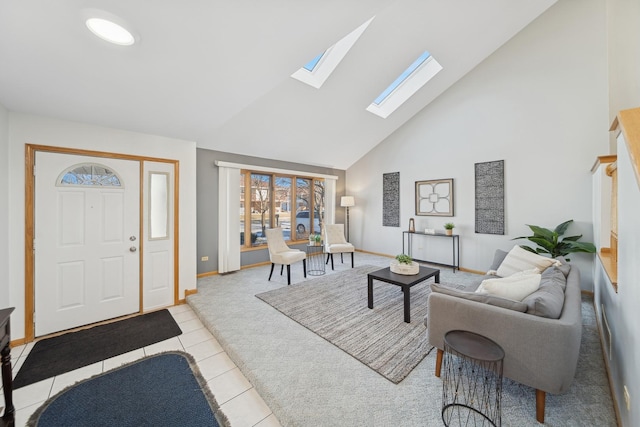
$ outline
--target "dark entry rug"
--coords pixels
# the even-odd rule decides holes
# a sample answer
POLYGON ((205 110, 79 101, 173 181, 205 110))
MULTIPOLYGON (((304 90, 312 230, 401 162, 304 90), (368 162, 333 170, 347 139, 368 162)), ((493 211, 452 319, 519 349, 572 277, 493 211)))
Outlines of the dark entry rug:
POLYGON ((161 310, 143 315, 71 333, 38 341, 34 346, 15 377, 13 384, 14 389, 22 387, 112 357, 180 335, 182 332, 170 313, 166 310, 161 310))
POLYGON ((181 352, 166 352, 139 360, 75 384, 62 391, 44 403, 30 418, 27 425, 42 427, 77 426, 89 427, 100 426, 117 426, 121 427, 134 426, 164 426, 217 427, 228 424, 226 417, 219 411, 219 407, 201 375, 193 358, 188 354, 181 352))

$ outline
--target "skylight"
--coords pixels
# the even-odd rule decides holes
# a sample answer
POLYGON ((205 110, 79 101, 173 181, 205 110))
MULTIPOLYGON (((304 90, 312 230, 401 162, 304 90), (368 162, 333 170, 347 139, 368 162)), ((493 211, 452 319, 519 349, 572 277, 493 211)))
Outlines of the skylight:
POLYGON ((367 107, 367 111, 377 115, 383 118, 387 117, 423 86, 443 68, 428 51, 425 51, 402 73, 367 107))
POLYGON ((318 55, 306 64, 303 68, 310 72, 313 72, 315 68, 323 56, 324 56, 325 52, 322 52, 324 53, 318 55))
POLYGON ((353 31, 321 54, 317 56, 291 75, 291 77, 318 89, 322 86, 366 29, 375 17, 372 18, 353 31))

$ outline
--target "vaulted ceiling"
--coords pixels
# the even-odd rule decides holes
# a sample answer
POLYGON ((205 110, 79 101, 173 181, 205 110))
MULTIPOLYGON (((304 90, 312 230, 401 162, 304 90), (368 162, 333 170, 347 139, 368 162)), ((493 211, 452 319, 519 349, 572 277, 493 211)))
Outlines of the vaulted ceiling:
POLYGON ((0 103, 9 110, 194 141, 198 147, 268 158, 346 169, 349 167, 547 9, 557 0, 366 0, 328 0, 311 2, 306 0, 112 0, 108 2, 93 0, 9 0, 0 2, 0 103), (368 112, 364 108, 426 49, 434 56, 444 69, 385 120, 368 112), (291 78, 291 73, 375 15, 374 20, 323 86, 319 90, 291 78), (94 8, 119 16, 138 34, 139 42, 130 47, 112 46, 87 31, 84 21, 94 8))

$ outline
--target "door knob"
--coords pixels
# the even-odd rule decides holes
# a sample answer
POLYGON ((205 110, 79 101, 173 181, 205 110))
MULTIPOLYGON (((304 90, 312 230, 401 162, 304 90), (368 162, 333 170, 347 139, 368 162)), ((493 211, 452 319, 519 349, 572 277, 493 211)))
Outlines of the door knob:
POLYGON ((135 241, 136 239, 136 237, 132 235, 132 236, 129 237, 130 241, 135 241))
POLYGON ((136 252, 137 250, 138 249, 134 246, 130 247, 130 252, 136 252))

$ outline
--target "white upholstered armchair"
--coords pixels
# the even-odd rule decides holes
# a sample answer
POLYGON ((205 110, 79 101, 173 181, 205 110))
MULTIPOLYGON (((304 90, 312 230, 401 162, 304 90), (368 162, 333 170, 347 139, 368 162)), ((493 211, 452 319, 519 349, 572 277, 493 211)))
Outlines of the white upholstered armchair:
POLYGON ((331 260, 331 268, 334 269, 333 253, 340 253, 342 263, 343 261, 343 253, 351 253, 351 267, 354 268, 354 255, 355 247, 350 243, 346 241, 344 233, 344 224, 325 224, 324 229, 325 252, 327 253, 327 257, 326 264, 331 260))
POLYGON ((306 279, 306 253, 300 250, 289 248, 284 241, 283 233, 281 228, 275 228, 271 229, 266 229, 266 234, 269 253, 271 264, 271 269, 268 281, 271 279, 275 264, 281 265, 281 274, 282 276, 284 264, 287 266, 287 282, 289 286, 291 282, 290 266, 291 264, 302 260, 304 276, 306 279))

